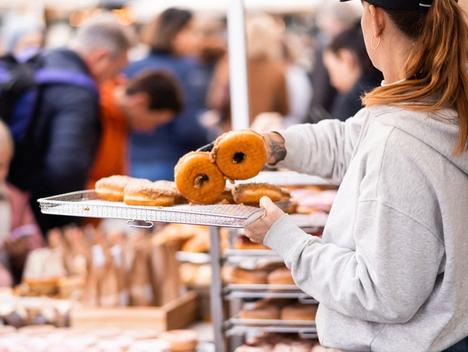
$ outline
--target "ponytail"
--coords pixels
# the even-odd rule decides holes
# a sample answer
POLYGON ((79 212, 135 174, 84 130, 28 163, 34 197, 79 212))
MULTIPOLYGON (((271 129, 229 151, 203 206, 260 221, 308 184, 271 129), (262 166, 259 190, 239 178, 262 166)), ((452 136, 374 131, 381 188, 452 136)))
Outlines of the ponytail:
POLYGON ((447 107, 455 109, 458 113, 458 122, 459 129, 458 142, 454 150, 455 155, 468 151, 468 32, 463 11, 455 0, 433 0, 432 6, 427 12, 421 11, 401 11, 385 10, 391 19, 404 34, 415 40, 415 45, 408 59, 406 70, 407 80, 400 83, 375 89, 362 99, 365 106, 382 105, 393 105, 404 104, 407 108, 418 111, 433 112, 447 107))

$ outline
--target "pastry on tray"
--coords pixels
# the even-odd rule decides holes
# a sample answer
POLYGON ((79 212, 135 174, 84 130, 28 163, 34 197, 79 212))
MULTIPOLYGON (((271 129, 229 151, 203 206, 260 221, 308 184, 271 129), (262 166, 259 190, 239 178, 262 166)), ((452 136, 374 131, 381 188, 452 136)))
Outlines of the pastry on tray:
POLYGON ((96 182, 95 189, 97 196, 101 199, 105 200, 118 202, 123 201, 124 195, 124 190, 126 186, 132 179, 131 177, 118 175, 102 178, 96 182))
POLYGON ((280 268, 271 272, 268 276, 268 283, 274 285, 295 285, 294 281, 291 274, 290 270, 286 268, 280 268))
POLYGON ((257 243, 253 242, 247 237, 243 235, 236 237, 234 244, 234 248, 236 249, 245 250, 268 250, 269 248, 262 244, 257 243))
POLYGON ((317 305, 303 304, 293 304, 282 308, 281 313, 281 320, 300 321, 314 321, 315 319, 318 306, 317 305))
POLYGON ((171 331, 163 332, 159 337, 161 340, 169 342, 170 346, 171 352, 191 352, 196 350, 198 343, 198 337, 195 331, 191 330, 173 330, 171 331))
POLYGON ((124 190, 124 203, 129 205, 152 206, 172 206, 180 202, 181 195, 177 190, 174 183, 169 181, 159 181, 153 182, 146 180, 133 180, 127 184, 124 190))
POLYGON ((273 304, 269 304, 271 305, 266 305, 258 307, 255 307, 251 309, 242 309, 239 314, 240 319, 271 320, 276 320, 280 319, 280 308, 273 304))
POLYGON ((254 205, 258 206, 260 199, 264 196, 268 196, 273 202, 277 202, 285 200, 288 200, 290 196, 289 193, 281 189, 280 187, 264 183, 254 183, 250 184, 239 184, 234 187, 232 191, 234 201, 238 204, 254 205))

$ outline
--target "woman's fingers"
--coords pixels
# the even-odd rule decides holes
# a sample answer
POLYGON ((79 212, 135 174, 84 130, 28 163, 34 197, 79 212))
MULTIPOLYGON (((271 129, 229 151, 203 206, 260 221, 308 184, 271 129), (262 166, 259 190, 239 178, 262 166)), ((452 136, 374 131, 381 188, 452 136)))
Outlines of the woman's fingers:
POLYGON ((274 204, 269 197, 263 196, 260 201, 260 207, 265 210, 265 214, 261 218, 249 225, 245 229, 245 235, 254 242, 262 244, 265 236, 272 226, 284 213, 281 209, 274 204))

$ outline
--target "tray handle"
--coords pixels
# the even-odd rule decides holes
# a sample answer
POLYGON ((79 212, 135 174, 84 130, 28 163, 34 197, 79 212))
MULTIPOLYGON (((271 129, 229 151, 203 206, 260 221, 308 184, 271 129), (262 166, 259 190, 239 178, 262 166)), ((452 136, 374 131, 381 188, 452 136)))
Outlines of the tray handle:
POLYGON ((128 220, 127 223, 128 226, 136 228, 146 229, 150 229, 154 226, 153 222, 149 221, 141 220, 128 220))

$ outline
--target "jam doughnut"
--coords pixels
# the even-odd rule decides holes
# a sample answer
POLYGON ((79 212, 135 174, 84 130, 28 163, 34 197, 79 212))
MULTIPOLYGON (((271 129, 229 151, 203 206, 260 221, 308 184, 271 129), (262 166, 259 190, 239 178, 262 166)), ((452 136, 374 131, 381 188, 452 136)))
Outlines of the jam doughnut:
POLYGON ((127 184, 124 191, 124 202, 129 205, 152 206, 172 206, 176 204, 180 198, 180 194, 177 190, 173 182, 165 181, 160 181, 152 182, 148 180, 136 180, 127 184))
POLYGON ((127 176, 115 175, 108 177, 102 178, 96 182, 95 189, 97 196, 101 199, 118 202, 123 200, 124 194, 124 189, 126 185, 133 179, 127 176))
POLYGON ((263 138, 260 134, 250 130, 245 130, 241 131, 233 131, 223 134, 217 139, 211 152, 211 157, 223 174, 228 178, 232 180, 241 180, 248 179, 257 175, 263 168, 267 160, 267 154, 263 138))
POLYGON ((209 153, 205 152, 190 152, 181 158, 178 162, 175 168, 175 183, 181 194, 191 202, 201 204, 211 204, 215 203, 219 200, 225 189, 225 178, 216 166, 211 162, 209 153))

